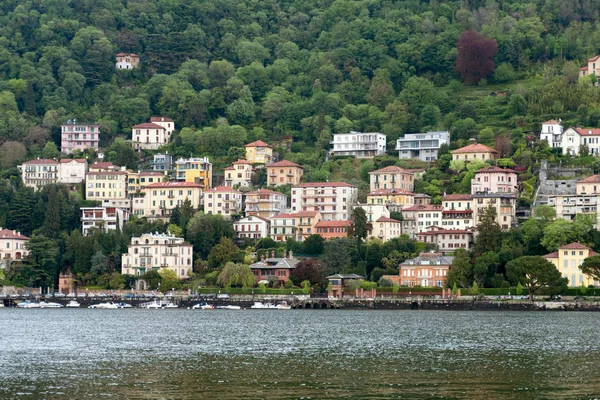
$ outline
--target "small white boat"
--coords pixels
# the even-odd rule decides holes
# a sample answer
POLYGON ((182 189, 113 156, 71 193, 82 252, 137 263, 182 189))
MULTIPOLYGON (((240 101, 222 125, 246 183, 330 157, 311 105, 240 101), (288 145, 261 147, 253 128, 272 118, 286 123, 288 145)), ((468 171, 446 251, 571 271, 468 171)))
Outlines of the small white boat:
POLYGON ((40 304, 38 303, 32 302, 28 300, 17 304, 17 307, 20 308, 40 308, 40 304))
POLYGON ((5 307, 3 302, 0 302, 0 308, 4 308, 5 307))
POLYGON ((269 303, 255 302, 251 307, 251 309, 277 309, 277 306, 271 303, 269 303))
POLYGON ((53 302, 46 302, 42 301, 41 303, 40 301, 40 308, 62 308, 63 306, 62 304, 53 302))
POLYGON ((125 308, 133 308, 133 306, 132 305, 127 303, 122 302, 118 304, 118 308, 122 309, 125 308))
POLYGON ((65 306, 68 308, 78 308, 82 305, 80 303, 74 300, 72 300, 65 306))
POLYGON ((119 309, 118 304, 116 304, 112 302, 108 302, 106 303, 102 303, 90 305, 89 308, 98 309, 119 309))
POLYGON ((232 310, 240 310, 241 308, 240 306, 230 305, 226 305, 224 306, 220 306, 216 307, 219 309, 232 310))
POLYGON ((211 310, 215 308, 214 305, 208 304, 204 302, 202 303, 200 303, 193 306, 192 309, 198 309, 207 310, 211 310))
POLYGON ((276 306, 278 310, 287 310, 291 309, 291 305, 284 301, 276 306))
POLYGON ((163 308, 168 309, 180 308, 179 307, 177 304, 173 303, 168 303, 166 304, 165 304, 163 308))

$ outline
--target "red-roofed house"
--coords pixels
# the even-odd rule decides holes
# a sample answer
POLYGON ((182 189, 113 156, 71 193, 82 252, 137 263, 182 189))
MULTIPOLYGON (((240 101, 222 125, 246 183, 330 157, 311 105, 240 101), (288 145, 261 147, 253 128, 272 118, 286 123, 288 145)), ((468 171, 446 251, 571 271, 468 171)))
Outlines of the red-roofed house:
POLYGON ((371 223, 371 228, 369 234, 370 237, 375 237, 380 239, 381 241, 386 242, 401 235, 401 228, 402 230, 401 222, 397 220, 387 217, 383 216, 378 218, 375 222, 371 223))
POLYGON ((233 215, 241 214, 242 208, 242 193, 232 188, 225 186, 219 186, 212 189, 205 190, 203 199, 204 209, 204 213, 209 214, 221 215, 226 219, 231 219, 233 215))
POLYGON ((570 287, 577 287, 583 285, 587 286, 591 285, 598 286, 598 282, 591 277, 583 274, 579 267, 587 257, 599 255, 586 246, 576 242, 575 242, 559 247, 557 251, 543 256, 543 257, 554 264, 560 272, 562 276, 568 278, 570 287))
POLYGON ((440 253, 445 254, 454 252, 457 248, 462 248, 468 251, 471 249, 474 243, 474 229, 472 228, 464 230, 452 229, 445 229, 438 227, 431 227, 423 232, 418 233, 417 236, 418 241, 437 245, 440 253))
POLYGON ((135 149, 157 150, 161 146, 169 143, 171 135, 174 129, 174 122, 170 121, 164 117, 154 117, 155 122, 148 122, 132 126, 132 143, 135 149))
POLYGON ((498 158, 498 152, 494 149, 482 144, 474 143, 467 146, 458 149, 451 152, 453 161, 465 161, 467 162, 476 160, 483 161, 490 160, 494 160, 498 158))
POLYGON ((139 55, 132 53, 116 53, 116 63, 115 67, 119 70, 129 70, 139 67, 140 59, 139 55))
POLYGON ((295 163, 285 160, 276 163, 268 164, 267 167, 267 185, 271 186, 288 185, 286 184, 295 185, 299 184, 304 171, 303 167, 295 163))
POLYGON ((348 220, 340 220, 338 221, 320 221, 315 225, 316 233, 325 239, 342 238, 347 237, 351 231, 352 221, 348 220))
POLYGON ((247 216, 238 220, 233 223, 234 229, 236 233, 237 238, 244 239, 244 238, 255 239, 260 239, 266 237, 268 237, 270 229, 270 220, 261 217, 256 215, 250 215, 252 216, 247 216))
POLYGON ((540 140, 546 140, 551 148, 561 148, 562 139, 563 127, 560 119, 557 121, 553 119, 552 120, 546 121, 542 123, 542 128, 540 136, 540 140))
POLYGON ((587 128, 571 127, 566 129, 562 135, 562 139, 561 146, 563 155, 569 154, 573 156, 579 156, 582 146, 586 146, 590 155, 600 155, 600 129, 596 128, 587 128))
POLYGON ((246 155, 246 160, 254 164, 266 164, 270 163, 273 157, 273 147, 270 145, 260 140, 258 140, 251 143, 245 145, 246 155))
POLYGON ((11 260, 20 260, 29 254, 29 252, 26 248, 26 244, 29 240, 29 238, 14 230, 4 229, 0 228, 0 255, 3 261, 0 261, 0 267, 6 267, 6 261, 11 260))
POLYGON ((237 161, 232 164, 233 165, 224 169, 225 181, 225 186, 232 187, 248 187, 252 186, 251 178, 253 171, 252 163, 242 159, 238 159, 237 161))
POLYGON ((475 177, 471 181, 471 190, 472 194, 479 193, 518 193, 517 176, 517 172, 510 169, 505 169, 494 166, 488 166, 479 170, 475 173, 475 177))
POLYGON ((358 192, 358 187, 342 182, 310 182, 300 184, 292 187, 291 194, 291 204, 293 212, 308 211, 320 211, 323 220, 346 220, 350 218, 352 207, 357 202, 358 192))
POLYGON ((426 204, 428 205, 416 205, 412 207, 404 208, 401 211, 403 217, 402 224, 402 234, 406 234, 410 237, 414 239, 417 233, 425 231, 429 226, 441 226, 442 222, 442 215, 443 207, 439 205, 426 204))
POLYGON ((400 189, 413 192, 414 188, 414 172, 412 172, 397 166, 388 166, 375 171, 369 172, 370 178, 370 192, 381 189, 400 189))
POLYGON ((595 74, 597 77, 600 76, 600 55, 597 55, 587 60, 587 66, 580 68, 580 77, 595 74))
POLYGON ((323 219, 319 211, 300 211, 294 214, 296 219, 295 223, 296 229, 296 240, 302 242, 306 240, 310 236, 316 233, 316 224, 323 219))

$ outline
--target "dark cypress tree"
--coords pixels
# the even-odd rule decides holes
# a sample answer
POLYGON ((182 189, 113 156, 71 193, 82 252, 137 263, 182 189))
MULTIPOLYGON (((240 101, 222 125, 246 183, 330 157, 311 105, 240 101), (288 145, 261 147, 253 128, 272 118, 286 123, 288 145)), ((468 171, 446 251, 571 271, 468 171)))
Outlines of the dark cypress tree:
POLYGON ((19 231, 25 235, 31 235, 33 228, 32 220, 33 216, 34 196, 33 189, 25 187, 21 187, 15 194, 10 205, 10 208, 8 218, 8 228, 19 231))

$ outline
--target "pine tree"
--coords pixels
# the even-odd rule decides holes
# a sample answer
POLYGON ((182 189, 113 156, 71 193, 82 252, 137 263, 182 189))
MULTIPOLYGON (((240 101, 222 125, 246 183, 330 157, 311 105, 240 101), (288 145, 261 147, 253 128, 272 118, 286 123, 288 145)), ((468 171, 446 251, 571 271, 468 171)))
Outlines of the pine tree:
POLYGON ((500 227, 496 221, 497 217, 496 210, 494 206, 490 204, 484 210, 484 212, 480 219, 480 221, 477 225, 478 236, 475 245, 475 253, 482 254, 486 252, 495 252, 501 242, 502 234, 500 227))
POLYGON ((48 189, 48 200, 44 219, 44 223, 42 227, 42 231, 45 236, 53 238, 57 237, 61 227, 61 208, 60 195, 54 185, 48 189))
POLYGON ((32 218, 34 199, 33 189, 22 186, 15 194, 10 205, 10 208, 8 218, 8 228, 19 231, 25 235, 30 235, 33 229, 32 222, 32 218))

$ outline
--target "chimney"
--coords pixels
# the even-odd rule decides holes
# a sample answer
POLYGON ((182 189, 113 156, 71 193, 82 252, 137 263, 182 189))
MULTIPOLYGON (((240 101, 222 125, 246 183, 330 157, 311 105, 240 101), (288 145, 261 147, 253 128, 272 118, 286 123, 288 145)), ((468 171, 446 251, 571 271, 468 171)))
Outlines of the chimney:
POLYGON ((264 252, 261 256, 261 258, 260 258, 262 263, 264 263, 265 257, 264 252))
POLYGON ((289 259, 293 259, 293 252, 291 249, 289 252, 289 259))

